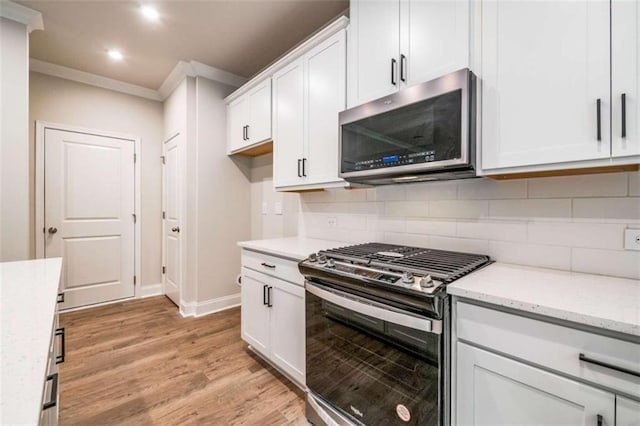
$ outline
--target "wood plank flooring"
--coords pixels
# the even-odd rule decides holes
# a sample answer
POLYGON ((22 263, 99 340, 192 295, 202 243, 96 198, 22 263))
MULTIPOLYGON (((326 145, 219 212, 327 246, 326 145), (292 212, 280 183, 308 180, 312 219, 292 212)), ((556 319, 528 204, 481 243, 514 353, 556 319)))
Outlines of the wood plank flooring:
POLYGON ((61 387, 59 420, 61 425, 94 425, 147 424, 170 425, 196 424, 217 425, 305 425, 303 392, 248 349, 240 337, 240 309, 236 308, 199 318, 182 318, 173 304, 162 296, 61 314, 60 325, 66 329, 66 360, 59 365, 61 387))

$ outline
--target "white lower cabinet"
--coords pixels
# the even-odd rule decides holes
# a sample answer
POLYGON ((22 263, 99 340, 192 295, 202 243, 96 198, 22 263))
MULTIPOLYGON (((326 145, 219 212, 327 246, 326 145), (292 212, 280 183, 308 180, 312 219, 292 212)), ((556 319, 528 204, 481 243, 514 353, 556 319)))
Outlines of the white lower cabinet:
POLYGON ((296 262, 258 253, 245 251, 243 255, 241 321, 242 338, 264 357, 303 387, 305 383, 305 291, 302 285, 281 279, 277 276, 280 271, 288 273, 291 265, 295 266, 296 262), (269 265, 269 274, 251 269, 246 265, 255 266, 255 257, 263 256, 265 260, 259 264, 269 265))
POLYGON ((589 425, 614 426, 615 395, 589 386, 460 342, 457 345, 457 424, 462 425, 589 425), (602 420, 598 423, 599 415, 602 420))
POLYGON ((619 396, 616 399, 616 426, 640 426, 640 402, 619 396))

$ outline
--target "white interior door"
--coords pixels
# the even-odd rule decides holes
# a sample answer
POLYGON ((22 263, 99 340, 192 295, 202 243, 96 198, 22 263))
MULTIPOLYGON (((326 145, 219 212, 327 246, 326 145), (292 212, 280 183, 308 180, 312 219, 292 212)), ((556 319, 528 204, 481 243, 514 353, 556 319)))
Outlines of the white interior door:
POLYGON ((135 141, 46 128, 44 138, 45 180, 44 249, 45 257, 63 257, 61 288, 65 295, 65 301, 62 308, 70 308, 104 302, 134 296, 135 244, 134 228, 135 192, 134 161, 135 141))
POLYGON ((163 273, 164 294, 178 306, 180 306, 181 274, 181 245, 180 230, 181 208, 180 173, 180 154, 182 135, 178 134, 164 144, 164 174, 163 197, 164 206, 163 235, 163 254, 164 260, 163 273))

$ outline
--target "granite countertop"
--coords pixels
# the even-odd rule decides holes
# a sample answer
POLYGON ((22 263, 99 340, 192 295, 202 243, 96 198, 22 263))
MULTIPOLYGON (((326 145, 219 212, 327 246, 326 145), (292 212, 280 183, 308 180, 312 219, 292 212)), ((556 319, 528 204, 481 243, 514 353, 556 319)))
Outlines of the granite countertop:
POLYGON ((320 250, 346 246, 353 243, 349 243, 327 240, 298 237, 291 237, 289 238, 282 238, 258 240, 238 242, 238 245, 243 248, 275 255, 299 261, 305 259, 310 253, 314 253, 320 250))
POLYGON ((44 387, 47 371, 47 364, 56 310, 57 297, 62 263, 61 257, 37 260, 0 263, 0 318, 1 322, 0 341, 0 375, 2 384, 0 390, 0 424, 38 424, 41 413, 44 387))
POLYGON ((636 336, 640 336, 640 281, 636 280, 523 266, 501 263, 495 263, 470 274, 448 285, 447 292, 453 295, 568 321, 636 336))

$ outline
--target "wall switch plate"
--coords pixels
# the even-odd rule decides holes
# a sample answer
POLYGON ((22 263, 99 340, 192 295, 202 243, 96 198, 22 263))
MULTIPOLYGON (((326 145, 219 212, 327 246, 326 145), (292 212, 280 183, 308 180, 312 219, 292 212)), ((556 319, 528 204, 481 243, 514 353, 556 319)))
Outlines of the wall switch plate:
POLYGON ((329 217, 328 219, 327 217, 327 226, 330 228, 336 228, 337 226, 337 218, 333 217, 329 217))
POLYGON ((268 204, 267 202, 263 202, 262 205, 262 215, 267 215, 268 213, 268 204))
POLYGON ((283 206, 281 201, 276 201, 274 204, 274 214, 277 215, 282 215, 283 213, 283 206))
POLYGON ((624 246, 625 250, 633 250, 640 251, 640 229, 625 229, 624 237, 624 246))

